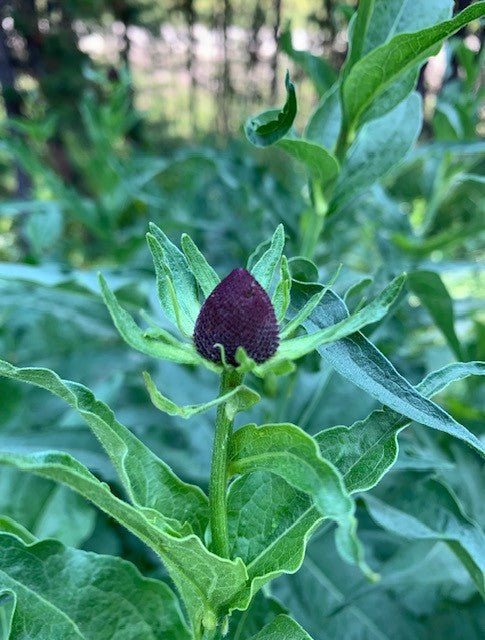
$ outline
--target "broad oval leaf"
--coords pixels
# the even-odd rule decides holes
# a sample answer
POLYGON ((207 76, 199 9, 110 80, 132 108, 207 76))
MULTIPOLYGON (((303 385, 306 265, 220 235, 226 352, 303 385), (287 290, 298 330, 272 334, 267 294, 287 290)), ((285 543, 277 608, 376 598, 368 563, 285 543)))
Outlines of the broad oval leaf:
POLYGON ((319 144, 305 139, 285 137, 277 142, 277 146, 283 149, 291 156, 303 164, 312 178, 317 180, 325 184, 332 181, 337 175, 339 171, 339 164, 335 157, 325 148, 319 144))
POLYGON ((340 475, 330 463, 321 457, 315 440, 295 425, 282 423, 259 426, 249 424, 236 431, 231 442, 229 454, 229 471, 233 474, 244 474, 259 470, 270 471, 284 478, 289 484, 311 496, 317 509, 323 517, 333 519, 338 522, 337 539, 339 551, 346 560, 358 564, 367 574, 372 575, 363 561, 361 548, 355 532, 356 522, 354 516, 355 505, 344 489, 340 475))
POLYGON ((422 100, 419 94, 413 93, 386 114, 363 125, 349 149, 347 153, 334 191, 330 208, 334 211, 341 208, 361 191, 371 186, 401 160, 410 149, 418 137, 422 124, 422 100))
POLYGON ((190 640, 191 636, 184 620, 177 598, 167 585, 162 582, 142 577, 136 568, 125 560, 67 548, 57 541, 47 541, 26 545, 12 535, 0 534, 0 592, 7 589, 14 594, 16 601, 11 621, 11 637, 17 640, 32 638, 39 640, 133 640, 137 638, 149 640, 161 640, 168 637, 174 640, 190 640))
POLYGON ((161 557, 184 602, 191 621, 195 640, 201 640, 202 621, 207 614, 213 616, 226 615, 235 609, 246 609, 250 599, 247 570, 240 558, 233 561, 218 557, 208 551, 200 539, 194 535, 180 536, 183 532, 176 522, 168 520, 152 509, 133 507, 114 496, 107 485, 101 482, 82 465, 68 454, 56 452, 47 452, 29 455, 0 452, 0 463, 60 482, 78 492, 137 536, 161 557))
POLYGON ((337 141, 342 120, 342 112, 338 84, 334 84, 322 97, 315 109, 311 114, 305 129, 304 136, 307 139, 331 151, 333 150, 337 141))

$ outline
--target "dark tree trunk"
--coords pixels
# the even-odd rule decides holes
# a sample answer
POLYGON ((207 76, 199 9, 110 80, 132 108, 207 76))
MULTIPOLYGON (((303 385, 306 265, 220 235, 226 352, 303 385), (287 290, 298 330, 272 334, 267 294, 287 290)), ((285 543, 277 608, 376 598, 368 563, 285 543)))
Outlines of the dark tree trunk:
MULTIPOLYGON (((2 90, 2 96, 4 101, 6 113, 9 118, 18 118, 22 116, 22 98, 15 85, 15 73, 14 66, 7 40, 7 35, 0 21, 0 82, 2 90)), ((18 199, 24 199, 28 197, 31 185, 29 177, 18 164, 16 167, 17 187, 16 195, 18 199)))
POLYGON ((271 89, 271 99, 273 103, 277 100, 278 92, 278 41, 281 19, 281 0, 274 0, 274 17, 273 34, 275 45, 275 51, 271 65, 272 72, 271 89))
POLYGON ((197 119, 196 108, 197 86, 197 80, 195 67, 196 57, 195 51, 196 47, 195 29, 196 17, 195 3, 194 0, 185 0, 184 5, 184 13, 187 27, 188 39, 186 67, 190 79, 189 100, 189 111, 191 115, 192 128, 195 134, 197 131, 197 119))
POLYGON ((222 71, 222 76, 220 85, 221 103, 220 117, 222 131, 225 135, 229 132, 230 112, 231 100, 233 91, 232 87, 230 58, 228 42, 228 31, 232 18, 232 8, 229 0, 223 0, 222 25, 223 62, 222 71))

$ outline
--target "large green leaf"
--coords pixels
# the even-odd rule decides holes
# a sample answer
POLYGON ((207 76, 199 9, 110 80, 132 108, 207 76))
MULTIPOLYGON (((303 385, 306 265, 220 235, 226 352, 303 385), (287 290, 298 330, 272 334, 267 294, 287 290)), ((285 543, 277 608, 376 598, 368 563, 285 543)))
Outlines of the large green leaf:
MULTIPOLYGON (((77 494, 63 486, 47 480, 43 480, 10 468, 0 468, 0 515, 10 518, 24 526, 36 539, 55 538, 69 546, 78 546, 86 540, 93 532, 96 512, 88 503, 77 494)), ((3 441, 0 436, 0 447, 3 441)))
MULTIPOLYGON (((395 545, 389 535, 383 532, 374 540, 370 537, 374 532, 365 531, 367 542, 375 542, 372 546, 368 544, 369 551, 377 562, 381 581, 370 586, 356 568, 342 562, 337 554, 332 538, 331 528, 322 531, 311 541, 304 564, 295 575, 284 576, 274 583, 273 592, 289 609, 316 640, 339 640, 349 636, 361 640, 424 640, 421 625, 406 607, 405 596, 417 584, 421 571, 426 570, 424 549, 420 549, 412 567, 409 557, 404 556, 410 576, 404 574, 402 566, 390 572, 382 557, 388 558, 395 545), (385 588, 388 575, 403 584, 403 593, 400 597, 385 588)), ((402 544, 394 554, 398 559, 405 550, 402 544)), ((391 554, 390 563, 395 558, 391 554)))
MULTIPOLYGON (((373 412, 363 420, 358 421, 349 427, 339 426, 324 430, 315 436, 323 456, 334 464, 342 472, 348 492, 366 491, 376 485, 382 477, 396 461, 398 452, 398 434, 411 422, 408 418, 388 408, 373 411, 373 412)), ((440 392, 453 382, 474 375, 485 376, 485 363, 477 362, 452 364, 428 375, 416 386, 416 390, 424 397, 430 398, 440 392)))
POLYGON ((0 640, 11 640, 11 635, 12 623, 16 605, 16 597, 14 592, 10 590, 0 588, 0 640))
POLYGON ((303 561, 307 541, 312 533, 324 519, 309 497, 292 486, 283 478, 267 471, 256 471, 239 477, 231 484, 228 497, 228 522, 231 548, 233 555, 241 557, 247 566, 249 576, 256 589, 283 573, 292 573, 298 570, 303 561))
POLYGON ((436 47, 446 38, 454 33, 473 20, 485 15, 485 2, 475 2, 452 19, 434 26, 413 33, 397 35, 385 44, 372 51, 354 65, 344 83, 343 88, 344 116, 348 128, 352 129, 363 110, 401 74, 417 64, 436 51, 436 47))
POLYGON ((281 110, 273 110, 264 112, 247 120, 244 127, 245 133, 249 141, 257 146, 264 147, 273 144, 285 136, 291 128, 297 112, 297 104, 295 88, 290 79, 289 73, 287 71, 285 82, 287 97, 285 104, 281 110))
POLYGON ((366 31, 362 49, 364 55, 393 38, 396 35, 425 29, 450 18, 453 7, 453 0, 427 0, 426 3, 414 2, 407 0, 374 0, 371 18, 366 31))
POLYGON ((386 114, 363 125, 349 149, 346 155, 335 189, 330 207, 334 210, 341 207, 361 191, 369 187, 384 175, 402 159, 416 141, 422 126, 422 99, 416 92, 412 94, 386 114))
POLYGON ((339 164, 335 157, 324 147, 314 142, 298 138, 285 137, 277 142, 277 146, 285 150, 288 154, 302 163, 309 173, 312 178, 318 180, 323 183, 327 183, 337 176, 339 169, 339 164))
MULTIPOLYGON (((437 430, 443 431, 467 443, 485 456, 485 449, 480 440, 455 420, 441 408, 418 392, 405 378, 401 376, 385 356, 359 332, 349 337, 318 348, 319 353, 342 375, 385 405, 415 421, 437 430)), ((329 289, 308 320, 303 323, 307 332, 312 333, 342 320, 349 315, 344 302, 329 289)), ((292 303, 296 313, 319 288, 314 286, 294 282, 292 290, 292 303)))
POLYGON ((308 634, 301 628, 301 626, 288 616, 282 614, 278 616, 270 623, 264 627, 261 631, 251 638, 251 640, 312 640, 308 634))
POLYGON ((316 442, 306 433, 293 424, 271 424, 260 426, 250 424, 237 430, 232 438, 229 455, 229 471, 233 474, 245 474, 260 470, 269 471, 284 478, 290 485, 311 496, 317 509, 323 517, 335 520, 341 525, 337 531, 338 548, 347 561, 362 565, 363 571, 369 571, 362 559, 362 552, 355 533, 354 504, 345 491, 341 477, 333 466, 321 457, 316 442))
POLYGON ((48 452, 30 455, 23 455, 11 453, 0 453, 0 464, 4 464, 48 478, 64 484, 94 503, 99 508, 119 522, 157 552, 165 563, 170 575, 183 599, 191 621, 195 640, 201 640, 202 622, 228 613, 235 608, 245 609, 249 602, 248 575, 243 562, 239 559, 232 561, 220 558, 209 552, 200 539, 194 535, 179 537, 182 531, 176 522, 165 519, 155 510, 148 508, 136 508, 115 497, 106 484, 101 482, 77 461, 67 454, 56 452, 48 452))
POLYGON ((461 347, 456 334, 454 324, 454 319, 453 302, 447 289, 439 275, 435 272, 427 270, 420 270, 409 273, 408 280, 408 284, 411 290, 419 299, 431 316, 437 327, 441 330, 449 345, 459 360, 462 356, 461 347))
POLYGON ((0 592, 8 589, 16 597, 11 626, 12 640, 81 640, 112 640, 157 639, 190 640, 191 634, 186 626, 176 597, 166 584, 142 577, 133 565, 118 558, 97 555, 64 547, 60 542, 47 541, 27 546, 13 536, 0 533, 0 592))
POLYGON ((333 151, 338 138, 342 119, 342 112, 339 93, 339 87, 335 83, 322 97, 315 109, 312 113, 305 128, 304 137, 309 140, 331 151, 333 151))
POLYGON ((482 530, 476 524, 465 517, 455 498, 445 485, 435 479, 425 478, 416 473, 403 472, 392 477, 395 483, 388 486, 384 483, 371 494, 364 494, 363 498, 371 516, 380 525, 397 535, 413 539, 423 539, 444 540, 458 557, 467 569, 481 594, 485 598, 485 537, 482 530))
MULTIPOLYGON (((258 471, 237 478, 231 485, 228 498, 228 517, 232 554, 242 558, 247 566, 249 576, 256 587, 284 573, 294 573, 301 567, 309 538, 323 520, 323 516, 306 495, 289 485, 286 480, 267 471, 258 471)), ((408 419, 388 409, 372 412, 366 420, 357 422, 351 427, 336 427, 324 431, 316 436, 323 456, 333 462, 343 475, 349 491, 363 491, 375 485, 394 462, 397 454, 396 435, 409 423, 408 419)), ((460 363, 451 365, 428 375, 417 388, 425 395, 431 396, 443 390, 448 384, 471 375, 485 375, 485 365, 481 363, 460 363)))
POLYGON ((86 421, 106 451, 117 471, 130 498, 135 505, 155 509, 165 517, 178 520, 181 524, 189 521, 195 532, 202 534, 208 522, 207 498, 199 488, 182 482, 169 468, 125 427, 119 423, 107 405, 95 398, 91 391, 82 385, 73 382, 61 380, 55 373, 47 369, 17 368, 6 362, 0 360, 0 375, 30 383, 45 389, 58 396, 79 413, 86 421))

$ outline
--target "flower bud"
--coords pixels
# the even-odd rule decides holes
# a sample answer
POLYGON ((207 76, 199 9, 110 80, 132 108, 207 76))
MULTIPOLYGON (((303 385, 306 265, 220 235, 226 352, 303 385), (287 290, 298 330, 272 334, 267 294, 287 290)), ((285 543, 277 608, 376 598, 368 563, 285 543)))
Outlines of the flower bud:
POLYGON ((235 355, 238 347, 243 347, 250 358, 259 363, 265 362, 276 352, 279 341, 279 330, 274 308, 266 292, 252 275, 246 269, 240 268, 234 270, 216 286, 203 305, 195 324, 194 341, 197 349, 202 356, 216 363, 221 363, 221 351, 217 344, 223 344, 227 363, 237 367, 235 355))

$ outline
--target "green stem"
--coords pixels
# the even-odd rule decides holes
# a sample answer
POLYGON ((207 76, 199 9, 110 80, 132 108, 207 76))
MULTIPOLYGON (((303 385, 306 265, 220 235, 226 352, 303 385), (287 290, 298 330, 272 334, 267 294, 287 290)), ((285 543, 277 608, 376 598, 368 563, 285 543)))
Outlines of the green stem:
POLYGON ((325 222, 325 218, 328 211, 328 201, 321 184, 315 180, 310 183, 312 193, 313 207, 308 225, 304 233, 301 250, 301 254, 307 258, 312 259, 321 234, 323 230, 325 222))
MULTIPOLYGON (((212 539, 212 549, 214 553, 222 557, 229 558, 229 548, 227 518, 227 475, 228 449, 233 427, 233 419, 229 419, 226 412, 226 403, 220 404, 217 411, 209 490, 210 520, 212 539)), ((223 372, 221 379, 220 396, 241 384, 243 375, 235 369, 228 369, 223 372)))

